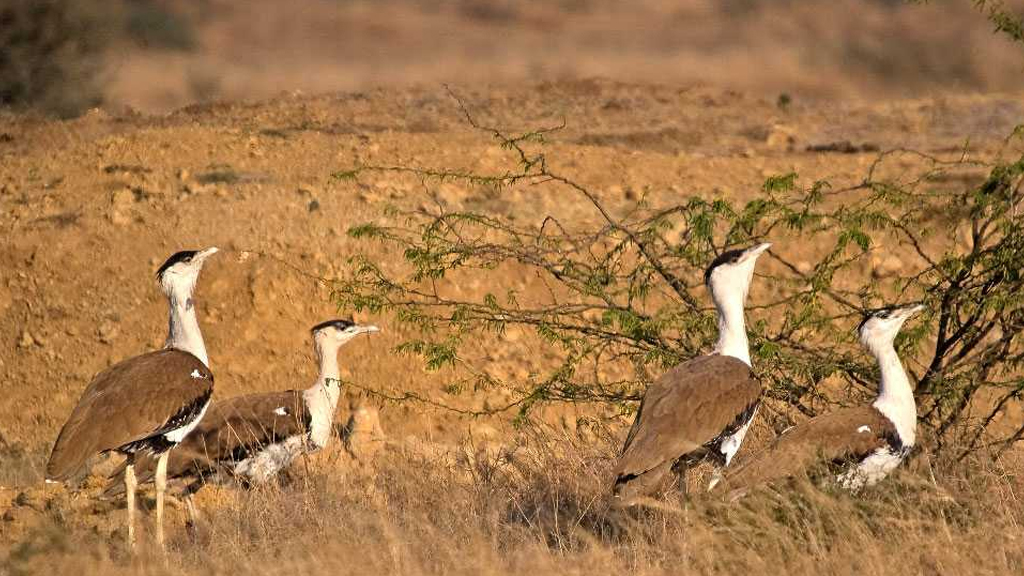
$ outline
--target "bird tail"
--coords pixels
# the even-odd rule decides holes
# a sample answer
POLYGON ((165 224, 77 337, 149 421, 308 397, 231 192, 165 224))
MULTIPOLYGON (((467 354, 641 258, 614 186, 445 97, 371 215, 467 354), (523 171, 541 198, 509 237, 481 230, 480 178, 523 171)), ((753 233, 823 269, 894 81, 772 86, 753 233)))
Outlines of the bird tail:
POLYGON ((613 487, 613 495, 621 502, 626 505, 638 498, 653 496, 668 490, 673 482, 677 480, 676 475, 672 470, 673 464, 670 460, 660 464, 654 468, 638 474, 622 475, 618 476, 613 487))
POLYGON ((85 469, 90 452, 75 446, 68 439, 63 429, 52 450, 45 469, 45 480, 49 483, 58 483, 66 481, 80 475, 85 469))

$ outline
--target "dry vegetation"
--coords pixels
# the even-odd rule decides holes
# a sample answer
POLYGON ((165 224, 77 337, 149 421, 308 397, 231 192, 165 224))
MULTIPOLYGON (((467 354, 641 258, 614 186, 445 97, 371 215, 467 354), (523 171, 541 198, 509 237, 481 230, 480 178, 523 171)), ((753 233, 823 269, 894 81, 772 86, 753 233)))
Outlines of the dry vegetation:
POLYGON ((463 451, 427 454, 397 448, 376 457, 371 465, 353 468, 328 459, 294 472, 290 485, 247 492, 208 488, 207 502, 219 497, 231 502, 206 515, 195 541, 181 533, 173 542, 165 564, 153 548, 145 548, 137 558, 127 558, 119 540, 66 528, 77 523, 59 504, 44 512, 48 520, 11 551, 4 573, 153 574, 585 574, 589 573, 686 574, 1014 574, 1024 569, 1024 508, 1020 499, 1019 462, 992 465, 982 458, 959 462, 935 462, 922 454, 887 483, 854 497, 800 480, 784 488, 761 490, 734 504, 699 496, 688 502, 671 499, 658 509, 624 510, 609 507, 607 491, 611 456, 616 445, 606 439, 585 444, 549 430, 530 429, 519 436, 514 447, 493 455, 463 451))

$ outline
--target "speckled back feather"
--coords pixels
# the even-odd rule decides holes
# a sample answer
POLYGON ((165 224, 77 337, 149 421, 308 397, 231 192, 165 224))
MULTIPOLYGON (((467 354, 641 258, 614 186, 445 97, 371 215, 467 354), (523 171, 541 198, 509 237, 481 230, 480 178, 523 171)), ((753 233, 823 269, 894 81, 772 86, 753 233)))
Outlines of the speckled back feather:
POLYGON ((684 362, 665 373, 648 388, 615 468, 615 494, 651 493, 647 488, 636 490, 641 486, 658 486, 661 481, 651 481, 646 475, 668 473, 677 462, 714 449, 713 444, 736 425, 738 415, 750 413, 761 397, 762 388, 746 363, 730 356, 706 355, 684 362))
POLYGON ((212 394, 214 382, 212 373, 202 361, 190 353, 174 349, 166 349, 137 356, 114 365, 97 375, 88 386, 60 432, 46 467, 47 480, 62 481, 78 474, 89 458, 99 453, 139 447, 152 441, 157 449, 167 449, 160 440, 163 435, 183 425, 186 409, 195 417, 195 411, 189 408, 204 404, 212 394))

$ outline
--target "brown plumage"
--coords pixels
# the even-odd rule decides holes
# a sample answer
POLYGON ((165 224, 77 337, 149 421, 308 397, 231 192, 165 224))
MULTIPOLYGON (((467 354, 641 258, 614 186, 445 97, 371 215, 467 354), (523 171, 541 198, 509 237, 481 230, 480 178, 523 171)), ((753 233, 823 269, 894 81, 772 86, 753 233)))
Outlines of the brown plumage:
MULTIPOLYGON (((232 467, 224 465, 242 460, 256 451, 276 442, 307 432, 311 418, 303 398, 303 392, 295 390, 239 396, 212 403, 202 421, 168 456, 167 478, 190 478, 201 479, 205 476, 220 472, 230 473, 232 467)), ((153 480, 157 459, 149 456, 139 456, 134 463, 139 483, 153 480)), ((104 494, 107 498, 123 492, 124 465, 112 475, 104 494)))
POLYGON ((894 423, 872 406, 863 406, 842 409, 816 417, 785 432, 769 447, 725 476, 724 484, 728 490, 742 490, 757 484, 794 476, 821 464, 853 464, 861 461, 882 448, 890 448, 897 452, 903 450, 894 423))
POLYGON ((143 451, 165 452, 172 445, 163 436, 196 418, 211 396, 214 382, 212 373, 200 359, 190 353, 174 349, 166 349, 141 355, 118 363, 98 374, 87 387, 58 437, 46 467, 46 478, 52 481, 66 480, 80 473, 91 456, 110 451, 133 453, 143 451))
POLYGON ((746 363, 730 356, 708 355, 690 360, 671 369, 650 385, 645 395, 616 466, 615 494, 621 497, 650 495, 665 487, 679 469, 706 457, 723 458, 718 449, 722 440, 736 431, 751 418, 762 394, 762 388, 746 363))

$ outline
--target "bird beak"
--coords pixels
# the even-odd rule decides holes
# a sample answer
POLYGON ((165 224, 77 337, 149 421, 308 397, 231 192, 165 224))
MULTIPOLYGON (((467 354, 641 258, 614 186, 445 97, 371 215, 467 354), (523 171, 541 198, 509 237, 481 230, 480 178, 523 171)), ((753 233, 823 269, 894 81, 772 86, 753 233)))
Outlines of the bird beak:
POLYGON ((771 243, 765 242, 748 249, 744 255, 744 259, 751 258, 755 258, 767 250, 771 247, 771 243))
POLYGON ((925 309, 925 306, 922 304, 916 304, 904 308, 902 312, 903 319, 909 318, 912 316, 925 309))
POLYGON ((368 333, 380 332, 381 331, 377 326, 371 325, 362 325, 358 327, 357 334, 368 333))
POLYGON ((198 259, 199 262, 203 262, 207 258, 218 252, 220 250, 216 247, 210 247, 206 249, 199 251, 194 259, 198 259))

